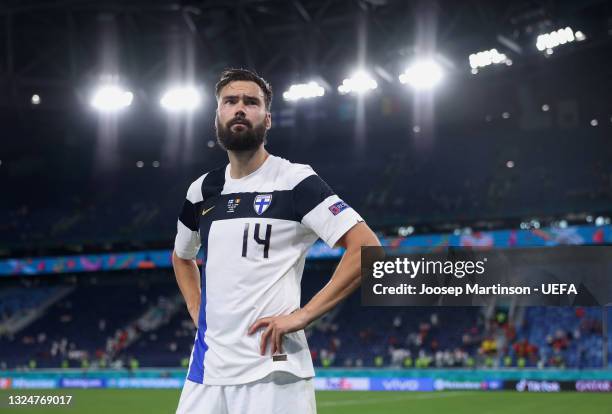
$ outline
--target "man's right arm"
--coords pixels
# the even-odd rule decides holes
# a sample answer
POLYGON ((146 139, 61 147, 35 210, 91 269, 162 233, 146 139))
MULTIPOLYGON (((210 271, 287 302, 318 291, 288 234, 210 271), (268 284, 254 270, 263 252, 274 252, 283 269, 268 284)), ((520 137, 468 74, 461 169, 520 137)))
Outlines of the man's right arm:
POLYGON ((180 290, 184 298, 190 315, 197 328, 198 325, 198 318, 201 299, 201 286, 200 273, 196 261, 196 257, 201 245, 199 230, 199 223, 201 210, 202 196, 201 188, 203 180, 206 175, 204 175, 190 185, 189 189, 177 222, 177 231, 174 248, 172 255, 172 262, 175 275, 180 290))
POLYGON ((196 262, 194 259, 190 260, 181 258, 173 250, 172 258, 172 262, 176 279, 187 306, 188 311, 197 329, 198 326, 198 317, 201 300, 200 273, 196 262))

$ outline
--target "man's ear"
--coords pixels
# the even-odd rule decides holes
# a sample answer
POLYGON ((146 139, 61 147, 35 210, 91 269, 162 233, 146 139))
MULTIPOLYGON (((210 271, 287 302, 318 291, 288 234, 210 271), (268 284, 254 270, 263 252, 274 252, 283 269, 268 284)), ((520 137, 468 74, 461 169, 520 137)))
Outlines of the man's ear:
POLYGON ((265 119, 266 126, 266 130, 269 130, 271 128, 272 124, 271 116, 271 112, 267 112, 266 115, 266 121, 265 119))

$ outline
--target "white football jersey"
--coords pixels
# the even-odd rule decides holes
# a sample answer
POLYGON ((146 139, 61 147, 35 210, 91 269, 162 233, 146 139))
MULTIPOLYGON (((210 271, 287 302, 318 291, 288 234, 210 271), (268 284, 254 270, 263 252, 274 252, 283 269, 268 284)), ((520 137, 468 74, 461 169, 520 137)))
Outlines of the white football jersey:
POLYGON ((273 371, 286 371, 303 378, 314 377, 314 370, 304 331, 287 334, 283 340, 283 354, 272 356, 269 345, 264 356, 260 355, 260 340, 263 329, 250 336, 247 329, 259 318, 289 314, 300 307, 300 285, 307 251, 319 237, 331 247, 362 218, 336 195, 324 181, 307 165, 292 163, 282 158, 270 155, 256 171, 240 179, 230 178, 230 165, 208 172, 192 183, 178 221, 178 231, 175 242, 175 252, 181 258, 194 259, 201 246, 204 254, 202 270, 202 296, 196 337, 187 378, 194 382, 215 385, 243 384, 261 379, 273 371))

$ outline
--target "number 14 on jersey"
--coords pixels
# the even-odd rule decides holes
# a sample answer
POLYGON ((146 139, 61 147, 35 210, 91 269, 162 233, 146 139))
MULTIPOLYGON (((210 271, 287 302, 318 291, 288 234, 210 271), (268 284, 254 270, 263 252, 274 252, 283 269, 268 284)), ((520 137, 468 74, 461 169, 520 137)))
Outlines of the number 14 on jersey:
MULTIPOLYGON (((253 237, 256 243, 264 246, 263 253, 263 257, 267 259, 269 254, 270 242, 272 230, 272 224, 266 224, 265 235, 262 239, 260 236, 260 223, 255 223, 254 228, 253 237)), ((250 223, 245 223, 243 235, 242 253, 242 257, 247 257, 249 236, 250 223)))

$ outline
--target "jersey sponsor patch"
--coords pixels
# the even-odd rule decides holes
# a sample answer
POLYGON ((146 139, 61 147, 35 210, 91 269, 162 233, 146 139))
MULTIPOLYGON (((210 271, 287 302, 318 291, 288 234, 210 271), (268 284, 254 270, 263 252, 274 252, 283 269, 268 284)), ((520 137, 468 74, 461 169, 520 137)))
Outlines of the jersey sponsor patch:
POLYGON ((255 212, 259 215, 261 215, 268 209, 271 204, 272 198, 272 194, 264 194, 262 195, 257 195, 254 200, 254 208, 255 212))
POLYGON ((288 359, 286 354, 282 354, 278 355, 273 355, 272 358, 273 362, 278 362, 287 361, 288 359))
POLYGON ((328 207, 330 211, 335 217, 337 215, 349 207, 344 201, 339 201, 328 207))

